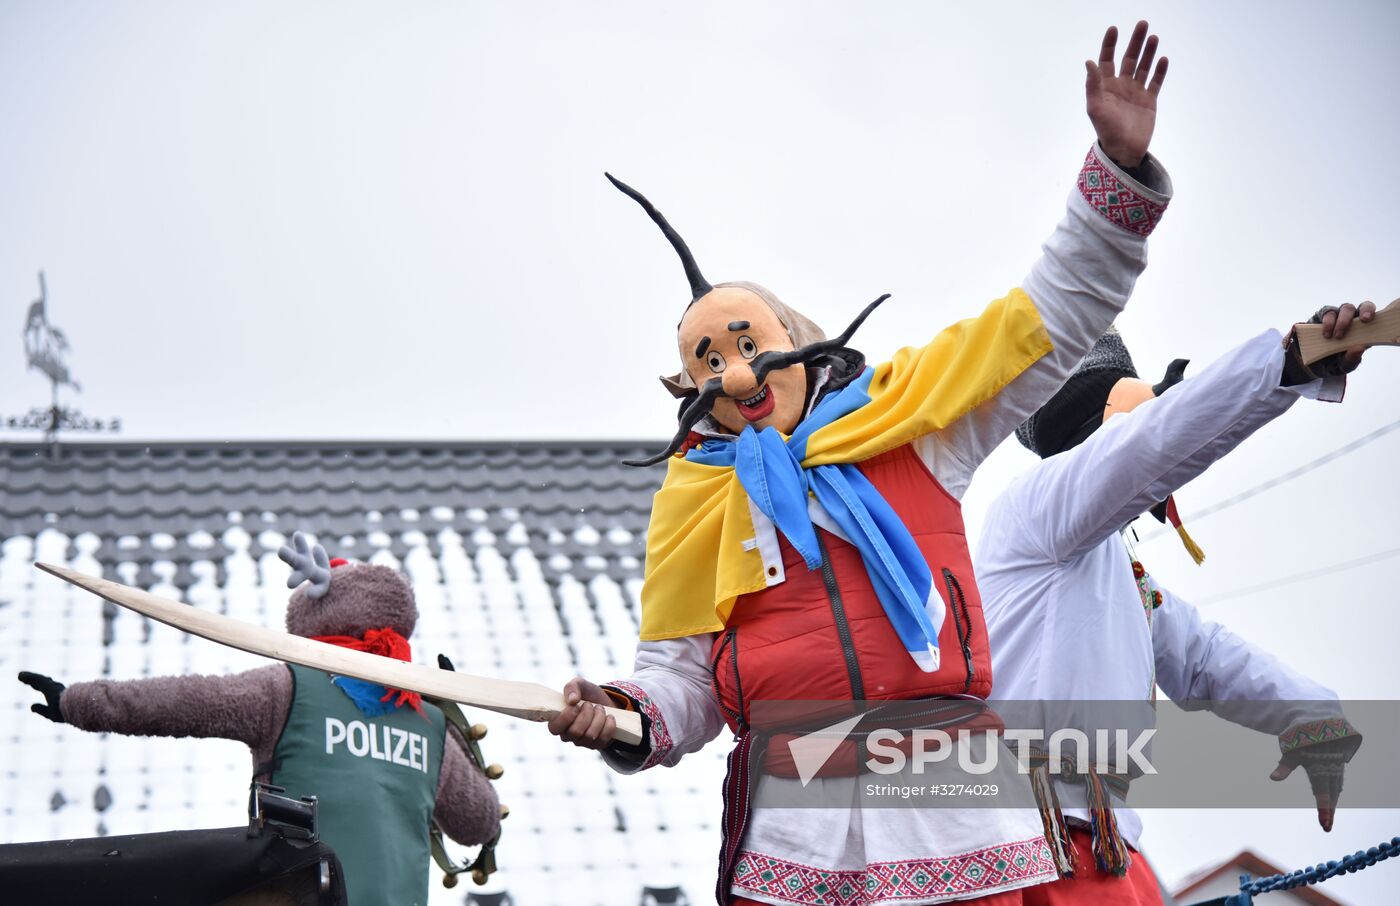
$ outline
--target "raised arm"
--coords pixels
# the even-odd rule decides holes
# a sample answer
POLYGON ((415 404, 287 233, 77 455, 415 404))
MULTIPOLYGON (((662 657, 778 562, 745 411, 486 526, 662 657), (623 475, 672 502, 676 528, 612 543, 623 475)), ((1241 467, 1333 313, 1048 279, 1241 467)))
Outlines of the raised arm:
POLYGON ((1009 383, 1001 392, 946 429, 923 439, 920 450, 942 483, 960 497, 978 464, 1024 420, 1057 391, 1078 363, 1123 309, 1146 262, 1146 241, 1163 214, 1172 194, 1170 179, 1148 149, 1155 125, 1157 97, 1166 74, 1167 60, 1162 57, 1149 81, 1157 46, 1157 36, 1148 36, 1147 22, 1139 22, 1117 69, 1114 64, 1117 30, 1111 27, 1105 35, 1098 63, 1087 62, 1086 105, 1097 136, 1070 193, 1067 211, 1021 286, 1034 306, 1054 348, 1009 383))
POLYGON ((1279 387, 1284 353, 1278 332, 1270 330, 1250 340, 1215 361, 1209 367, 1127 413, 1114 416, 1080 445, 1043 461, 1008 489, 1023 514, 1024 544, 1039 557, 1057 563, 1079 556, 1184 485, 1269 421, 1286 411, 1301 393, 1316 392, 1314 384, 1290 389, 1279 387))

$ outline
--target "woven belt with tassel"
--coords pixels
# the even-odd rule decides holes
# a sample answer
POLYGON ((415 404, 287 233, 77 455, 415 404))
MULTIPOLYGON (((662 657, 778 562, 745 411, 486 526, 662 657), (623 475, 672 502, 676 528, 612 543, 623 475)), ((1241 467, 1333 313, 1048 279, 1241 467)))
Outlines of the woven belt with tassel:
POLYGON ((1094 856, 1098 870, 1119 877, 1125 875, 1131 863, 1131 853, 1119 832, 1110 797, 1113 793, 1126 800, 1130 779, 1125 774, 1101 774, 1092 770, 1079 771, 1073 758, 1062 755, 1058 758, 1060 770, 1052 775, 1049 754, 1043 750, 1032 750, 1030 754, 1030 779, 1047 840, 1051 845, 1057 869, 1062 877, 1074 877, 1076 867, 1068 828, 1054 785, 1056 777, 1071 783, 1083 783, 1086 789, 1094 856))

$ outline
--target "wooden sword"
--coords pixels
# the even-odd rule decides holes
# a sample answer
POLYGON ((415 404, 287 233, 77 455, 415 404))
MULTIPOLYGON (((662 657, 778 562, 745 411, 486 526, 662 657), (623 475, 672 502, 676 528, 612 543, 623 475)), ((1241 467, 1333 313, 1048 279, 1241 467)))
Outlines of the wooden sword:
POLYGON ((1295 325, 1301 359, 1304 365, 1310 365, 1326 357, 1351 348, 1362 346, 1366 347, 1382 345, 1400 346, 1400 298, 1377 311, 1370 324, 1353 319, 1345 338, 1323 338, 1323 325, 1304 323, 1295 325))
MULTIPOLYGON (((38 568, 105 599, 180 630, 246 652, 441 699, 539 722, 551 720, 565 708, 563 693, 539 684, 481 677, 356 651, 251 624, 116 583, 50 564, 35 563, 38 568)), ((605 711, 616 719, 615 739, 631 744, 641 743, 641 715, 608 706, 605 711)))

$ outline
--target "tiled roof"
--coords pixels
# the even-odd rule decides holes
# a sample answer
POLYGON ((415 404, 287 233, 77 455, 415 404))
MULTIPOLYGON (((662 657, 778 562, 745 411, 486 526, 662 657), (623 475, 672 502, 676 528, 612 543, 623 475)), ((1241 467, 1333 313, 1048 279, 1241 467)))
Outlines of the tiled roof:
MULTIPOLYGON (((52 454, 43 444, 0 444, 0 666, 8 676, 27 668, 66 681, 196 672, 234 672, 266 662, 198 639, 98 601, 32 569, 34 559, 57 562, 266 625, 281 627, 287 570, 275 550, 294 530, 312 533, 333 554, 402 567, 414 583, 421 615, 414 638, 415 660, 430 663, 440 650, 468 671, 559 685, 576 673, 604 680, 629 673, 636 633, 643 539, 651 498, 663 473, 620 465, 654 444, 579 442, 484 443, 284 442, 272 443, 70 444, 52 454)), ((500 850, 501 872, 489 890, 507 887, 518 905, 636 901, 643 885, 683 884, 696 902, 713 884, 719 778, 726 746, 718 743, 677 767, 625 778, 611 774, 592 753, 558 744, 541 726, 477 712, 491 729, 485 752, 507 769, 497 788, 512 810, 500 850)), ((235 825, 243 821, 250 758, 241 744, 214 740, 156 740, 88 735, 28 713, 35 694, 13 681, 0 711, 0 745, 5 746, 0 842, 235 825)), ((461 903, 467 888, 446 892, 434 882, 434 903, 461 903)))
POLYGON ((661 471, 624 467, 619 460, 650 451, 655 445, 585 442, 481 443, 288 442, 252 443, 71 444, 52 454, 41 444, 0 445, 0 538, 34 534, 47 527, 73 535, 90 531, 102 541, 95 555, 99 562, 130 561, 145 570, 157 560, 176 564, 175 586, 189 586, 188 563, 208 559, 205 535, 216 539, 234 525, 252 534, 252 555, 263 552, 259 532, 315 531, 335 553, 348 556, 375 549, 378 534, 388 535, 387 549, 400 559, 406 550, 403 533, 453 527, 469 537, 481 529, 501 537, 518 523, 528 532, 532 550, 574 557, 640 555, 640 541, 661 471), (596 541, 591 533, 601 527, 611 533, 596 541))

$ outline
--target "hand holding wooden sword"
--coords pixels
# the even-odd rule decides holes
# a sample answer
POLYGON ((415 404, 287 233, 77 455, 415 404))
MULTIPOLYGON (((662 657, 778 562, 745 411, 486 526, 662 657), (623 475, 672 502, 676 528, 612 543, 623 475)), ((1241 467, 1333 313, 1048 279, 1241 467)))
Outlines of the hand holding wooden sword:
POLYGON ((1378 311, 1369 300, 1358 306, 1350 303, 1339 307, 1323 309, 1313 322, 1295 324, 1293 331, 1302 365, 1309 366, 1338 353, 1346 353, 1343 364, 1345 370, 1350 371, 1359 363, 1362 351, 1368 347, 1382 345, 1400 346, 1400 298, 1378 311))

